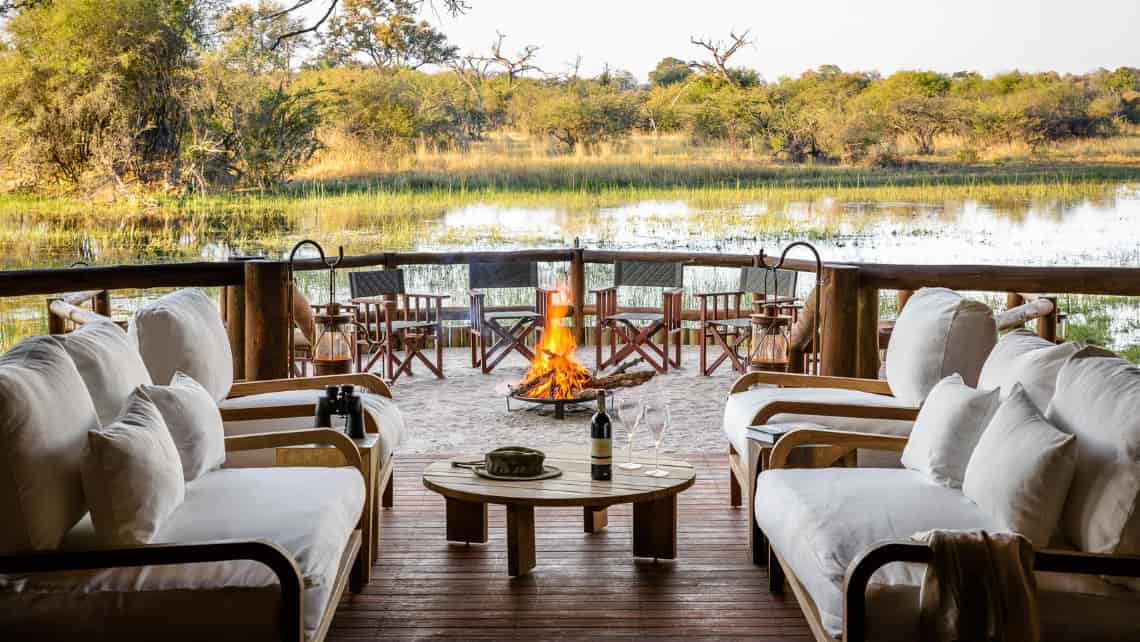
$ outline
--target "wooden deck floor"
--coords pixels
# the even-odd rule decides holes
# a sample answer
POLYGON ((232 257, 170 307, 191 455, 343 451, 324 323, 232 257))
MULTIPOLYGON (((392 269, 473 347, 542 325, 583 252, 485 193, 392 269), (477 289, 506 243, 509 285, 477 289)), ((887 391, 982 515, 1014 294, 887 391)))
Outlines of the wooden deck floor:
POLYGON ((810 640, 810 633, 793 597, 769 594, 765 569, 754 567, 746 558, 746 511, 728 507, 728 472, 723 456, 686 457, 697 467, 697 483, 679 496, 678 560, 657 562, 631 558, 631 510, 629 506, 612 507, 608 528, 598 535, 583 534, 581 509, 536 508, 537 566, 530 576, 513 579, 506 575, 505 516, 502 506, 491 506, 489 542, 483 545, 448 544, 444 538, 444 501, 422 486, 420 475, 429 457, 399 457, 396 470, 396 507, 382 514, 381 554, 366 592, 345 597, 333 622, 329 640, 395 640, 438 639, 487 640, 614 639, 693 640, 810 640))

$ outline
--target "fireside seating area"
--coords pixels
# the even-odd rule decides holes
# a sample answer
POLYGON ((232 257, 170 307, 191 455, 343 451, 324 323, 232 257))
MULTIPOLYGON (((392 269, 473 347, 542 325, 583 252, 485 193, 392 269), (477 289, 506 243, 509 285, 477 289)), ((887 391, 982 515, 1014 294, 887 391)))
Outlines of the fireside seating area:
MULTIPOLYGON (((480 343, 473 369, 464 345, 444 348, 449 311, 435 297, 429 321, 381 297, 404 292, 403 275, 381 292, 353 291, 361 301, 376 372, 300 377, 293 343, 280 338, 306 322, 293 315, 292 284, 274 261, 240 265, 245 309, 240 343, 229 307, 238 286, 229 284, 221 306, 202 289, 187 286, 155 297, 133 311, 125 329, 110 319, 105 301, 94 311, 54 298, 48 309, 67 324, 21 342, 0 357, 0 449, 8 476, 0 478, 0 507, 9 517, 0 533, 0 632, 24 638, 167 639, 652 638, 882 641, 972 639, 974 625, 1033 631, 1032 640, 1133 640, 1140 632, 1132 614, 1140 604, 1140 459, 1140 369, 1104 349, 1058 340, 1043 298, 1000 311, 948 287, 918 286, 906 296, 885 351, 880 354, 875 266, 827 266, 809 297, 791 288, 773 298, 797 307, 795 332, 806 333, 816 374, 756 369, 747 350, 739 368, 709 369, 698 353, 720 343, 706 334, 710 314, 681 308, 682 295, 667 291, 655 331, 616 335, 627 345, 594 372, 582 364, 612 338, 588 314, 632 322, 609 303, 585 307, 584 270, 571 266, 571 288, 538 289, 536 263, 523 256, 495 280, 490 260, 471 261, 471 286, 537 288, 535 308, 496 310, 475 293, 469 311, 480 343), (612 482, 592 480, 588 429, 574 407, 590 409, 596 388, 624 397, 670 400, 661 463, 648 456, 647 436, 624 442, 633 421, 619 412, 612 482), (555 471, 517 482, 473 473, 471 458, 506 445, 544 449, 555 471), (559 411, 503 407, 506 396, 531 379, 542 396, 567 402, 559 411), (407 375, 429 333, 441 377, 407 375), (702 346, 681 346, 685 321, 698 323, 702 346), (800 309, 797 299, 823 302, 819 318, 800 309), (627 458, 645 468, 616 470, 627 458), (399 344, 413 351, 390 362, 399 344), (639 353, 642 363, 617 364, 639 353)), ((660 275, 631 278, 632 261, 617 284, 683 284, 684 263, 656 257, 660 275)), ((742 318, 738 299, 723 319, 742 318)), ((790 275, 815 265, 789 262, 790 275)))

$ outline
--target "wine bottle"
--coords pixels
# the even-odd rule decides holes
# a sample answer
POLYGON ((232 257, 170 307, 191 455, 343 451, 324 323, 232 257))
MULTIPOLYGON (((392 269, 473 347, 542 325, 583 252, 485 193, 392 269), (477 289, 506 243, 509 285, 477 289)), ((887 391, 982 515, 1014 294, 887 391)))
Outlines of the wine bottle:
POLYGON ((598 391, 597 396, 598 410, 591 419, 591 475, 593 480, 602 481, 608 481, 612 479, 612 423, 606 412, 605 391, 598 391))

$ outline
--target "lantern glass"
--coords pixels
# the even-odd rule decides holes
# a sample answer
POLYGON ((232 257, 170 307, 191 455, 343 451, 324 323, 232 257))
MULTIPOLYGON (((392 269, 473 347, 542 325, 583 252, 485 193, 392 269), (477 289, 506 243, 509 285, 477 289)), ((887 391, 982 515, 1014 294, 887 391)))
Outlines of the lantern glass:
POLYGON ((354 319, 351 313, 326 313, 315 315, 314 319, 318 335, 313 350, 313 366, 316 375, 342 374, 351 373, 356 344, 354 319))
POLYGON ((789 363, 789 335, 792 317, 779 314, 776 305, 766 305, 761 313, 751 315, 752 323, 752 333, 750 347, 751 369, 773 371, 786 371, 789 363))

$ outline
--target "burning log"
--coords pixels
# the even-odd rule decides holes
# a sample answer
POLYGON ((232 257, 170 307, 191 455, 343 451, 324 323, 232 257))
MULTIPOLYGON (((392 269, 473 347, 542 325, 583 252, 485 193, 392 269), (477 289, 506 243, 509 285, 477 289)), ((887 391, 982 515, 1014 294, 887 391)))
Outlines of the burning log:
POLYGON ((632 387, 640 385, 652 379, 657 373, 652 370, 641 370, 632 372, 611 375, 591 380, 586 387, 594 389, 603 389, 607 390, 624 387, 632 387))

